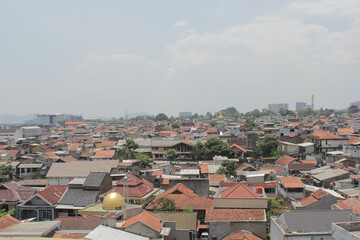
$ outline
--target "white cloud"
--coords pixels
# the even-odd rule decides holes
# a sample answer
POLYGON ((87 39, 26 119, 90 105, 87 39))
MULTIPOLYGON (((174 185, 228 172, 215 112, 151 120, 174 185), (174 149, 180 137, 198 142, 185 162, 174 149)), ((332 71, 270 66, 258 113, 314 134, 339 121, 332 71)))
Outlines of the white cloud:
POLYGON ((179 27, 184 27, 188 25, 188 22, 184 20, 185 21, 178 21, 173 24, 174 26, 179 27))

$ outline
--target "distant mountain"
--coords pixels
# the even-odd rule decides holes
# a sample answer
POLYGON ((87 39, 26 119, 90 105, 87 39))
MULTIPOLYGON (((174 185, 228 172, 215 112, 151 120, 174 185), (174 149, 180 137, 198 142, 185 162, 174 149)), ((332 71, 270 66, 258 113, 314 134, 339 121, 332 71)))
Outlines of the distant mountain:
POLYGON ((24 123, 28 121, 34 120, 35 119, 35 115, 31 115, 17 116, 16 115, 4 114, 5 115, 0 115, 0 123, 24 123))

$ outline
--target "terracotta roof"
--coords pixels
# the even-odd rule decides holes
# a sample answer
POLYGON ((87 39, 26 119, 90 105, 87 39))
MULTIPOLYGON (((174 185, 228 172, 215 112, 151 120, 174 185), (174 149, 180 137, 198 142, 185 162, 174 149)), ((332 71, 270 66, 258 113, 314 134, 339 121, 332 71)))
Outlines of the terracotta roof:
POLYGON ((95 152, 95 157, 113 157, 115 155, 115 151, 113 150, 100 150, 95 152))
POLYGON ((345 138, 336 135, 327 131, 317 130, 319 131, 317 131, 310 135, 308 137, 316 139, 322 139, 339 140, 343 139, 345 138))
POLYGON ((54 233, 56 234, 52 237, 54 238, 71 239, 84 239, 86 235, 87 235, 89 234, 73 233, 54 233))
POLYGON ((351 197, 345 200, 341 200, 336 204, 334 205, 341 209, 346 210, 351 210, 355 213, 359 215, 360 215, 360 199, 356 197, 351 197))
POLYGON ((223 240, 262 240, 262 239, 249 232, 240 230, 241 231, 234 232, 222 239, 223 240))
POLYGON ((66 190, 67 188, 67 186, 63 186, 48 185, 45 189, 37 193, 39 196, 51 205, 58 203, 58 202, 66 190))
POLYGON ((354 133, 353 129, 351 128, 338 128, 338 133, 354 133))
POLYGON ((4 230, 6 228, 16 224, 20 223, 20 221, 13 217, 9 215, 4 215, 6 216, 0 217, 0 231, 4 230))
POLYGON ((222 192, 220 198, 227 198, 246 199, 256 199, 261 197, 253 191, 253 189, 246 185, 241 183, 239 183, 227 189, 222 192))
POLYGON ((325 196, 329 194, 329 193, 321 189, 318 189, 318 190, 312 193, 311 195, 317 199, 320 199, 325 196))
POLYGON ((63 217, 61 216, 54 220, 57 221, 61 221, 61 230, 92 230, 99 226, 101 223, 101 217, 90 215, 84 215, 86 216, 67 217, 63 217))
POLYGON ((153 176, 162 176, 164 174, 164 170, 157 170, 153 172, 152 175, 153 176))
POLYGON ((246 149, 236 144, 232 144, 230 147, 231 150, 235 149, 239 149, 238 150, 246 153, 248 151, 246 149))
POLYGON ((115 141, 105 141, 101 143, 101 147, 103 148, 108 147, 114 147, 115 146, 117 142, 115 141))
POLYGON ((242 222, 264 221, 265 222, 266 221, 266 217, 265 210, 263 209, 210 209, 206 211, 206 213, 205 222, 220 221, 242 222))
POLYGON ((133 217, 126 220, 122 227, 125 228, 126 228, 138 222, 140 222, 149 227, 159 232, 161 231, 163 224, 160 218, 152 214, 147 211, 143 210, 141 213, 133 217))
POLYGON ((301 203, 304 207, 314 203, 318 201, 318 199, 314 198, 316 197, 310 196, 306 198, 305 198, 300 201, 301 203))
POLYGON ((353 145, 360 143, 360 138, 358 137, 350 137, 349 142, 348 140, 348 144, 353 145))
POLYGON ((294 162, 292 161, 296 161, 296 158, 291 157, 287 155, 285 155, 274 163, 276 163, 276 164, 284 166, 288 164, 294 162))
POLYGON ((277 166, 269 164, 265 164, 267 165, 262 165, 264 166, 260 167, 261 172, 263 170, 274 170, 274 172, 284 172, 285 170, 286 169, 282 166, 277 166))
POLYGON ((77 159, 69 155, 70 156, 63 157, 59 159, 63 161, 66 163, 70 162, 77 161, 77 159))
POLYGON ((302 182, 297 178, 295 177, 291 177, 292 176, 288 177, 279 177, 279 180, 285 188, 304 188, 304 186, 302 182))
POLYGON ((312 164, 317 165, 317 161, 315 160, 300 160, 300 162, 305 163, 311 163, 312 164))
POLYGON ((200 165, 200 170, 201 174, 208 174, 209 172, 208 168, 208 164, 200 164, 199 167, 200 165))
POLYGON ((226 179, 226 175, 210 175, 209 178, 209 182, 218 182, 225 181, 226 179))

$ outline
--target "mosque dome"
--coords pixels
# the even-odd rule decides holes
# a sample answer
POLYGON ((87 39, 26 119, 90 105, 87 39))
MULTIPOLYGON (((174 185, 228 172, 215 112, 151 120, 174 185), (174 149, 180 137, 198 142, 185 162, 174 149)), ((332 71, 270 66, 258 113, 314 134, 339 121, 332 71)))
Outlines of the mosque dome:
POLYGON ((124 201, 123 197, 118 193, 116 192, 112 192, 108 194, 107 194, 103 200, 102 207, 103 209, 108 210, 114 210, 123 207, 124 201))

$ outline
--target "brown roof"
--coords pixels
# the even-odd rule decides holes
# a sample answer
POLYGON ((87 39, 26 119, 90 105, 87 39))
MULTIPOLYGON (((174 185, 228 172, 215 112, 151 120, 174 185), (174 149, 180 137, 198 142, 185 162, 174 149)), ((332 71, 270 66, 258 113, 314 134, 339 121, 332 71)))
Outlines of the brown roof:
POLYGON ((240 230, 241 231, 234 232, 222 239, 223 240, 262 240, 262 239, 249 232, 240 230))
POLYGON ((119 162, 118 160, 102 160, 98 161, 77 161, 66 163, 53 163, 50 168, 46 176, 47 178, 58 177, 82 177, 86 178, 89 174, 91 172, 105 172, 109 173, 112 168, 116 168, 119 162))
POLYGON ((351 128, 338 128, 338 133, 354 133, 353 129, 351 128))
POLYGON ((67 186, 48 185, 45 189, 37 193, 39 196, 51 205, 58 203, 58 202, 66 190, 67 188, 67 186))
POLYGON ((336 135, 330 132, 326 131, 319 130, 310 135, 308 137, 316 139, 325 140, 325 139, 334 140, 341 140, 345 138, 336 135))
POLYGON ((296 161, 296 158, 291 157, 287 155, 285 155, 274 163, 276 163, 276 164, 284 166, 288 164, 294 162, 292 161, 296 161))
POLYGON ((30 198, 36 191, 35 189, 28 187, 21 186, 21 185, 13 181, 8 182, 0 183, 0 200, 4 200, 7 202, 17 202, 26 200, 30 198))
POLYGON ((292 176, 288 177, 279 177, 279 180, 285 188, 304 188, 304 186, 302 182, 297 178, 295 177, 291 177, 292 176))
POLYGON ((219 221, 243 222, 262 221, 266 221, 266 217, 265 210, 263 209, 210 209, 206 211, 206 215, 205 220, 206 222, 219 221))
POLYGON ((20 223, 20 221, 13 217, 9 215, 4 215, 6 216, 0 217, 0 231, 4 230, 6 228, 16 224, 20 223))
POLYGON ((99 226, 101 223, 101 217, 90 215, 87 215, 83 216, 63 217, 61 216, 54 220, 57 221, 61 221, 61 230, 92 230, 99 226))
POLYGON ((161 221, 161 218, 158 217, 152 214, 147 211, 143 210, 141 213, 131 218, 126 220, 123 226, 123 228, 126 228, 138 222, 140 222, 149 227, 159 232, 161 231, 163 224, 161 221))
POLYGON ((226 175, 210 175, 209 178, 209 182, 218 182, 225 181, 226 179, 226 175))
POLYGON ((346 210, 351 210, 355 213, 359 215, 360 215, 360 199, 356 197, 351 197, 345 200, 341 200, 336 204, 334 205, 341 209, 346 210))
POLYGON ((360 143, 360 138, 358 137, 350 137, 348 144, 352 145, 360 143))
POLYGON ((261 197, 253 191, 253 189, 248 186, 244 184, 239 183, 227 189, 222 192, 220 198, 227 198, 246 199, 256 199, 261 197))
POLYGON ((113 157, 115 154, 115 150, 100 150, 95 152, 95 157, 113 157))

